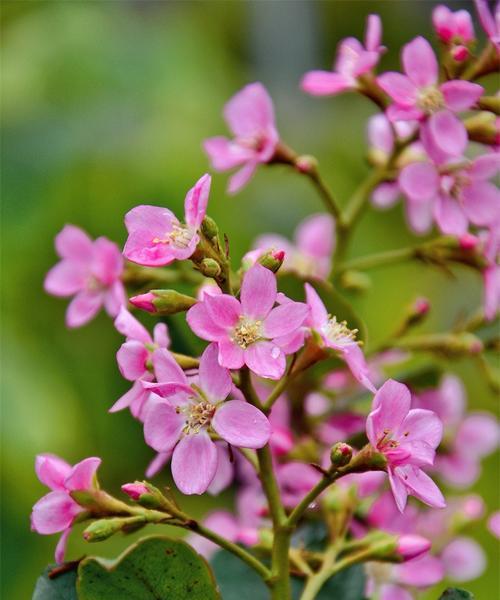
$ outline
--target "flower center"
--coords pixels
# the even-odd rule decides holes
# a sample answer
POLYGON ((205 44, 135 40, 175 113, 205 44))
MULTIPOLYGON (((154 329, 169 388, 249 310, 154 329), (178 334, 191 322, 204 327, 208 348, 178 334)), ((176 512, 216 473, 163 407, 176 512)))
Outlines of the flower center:
POLYGON ((188 247, 194 234, 186 225, 174 224, 171 231, 162 238, 156 237, 152 239, 153 244, 164 244, 171 245, 179 249, 184 249, 188 247))
POLYGON ((356 337, 357 329, 350 330, 347 326, 347 321, 338 322, 336 317, 329 315, 329 318, 326 324, 322 327, 322 331, 327 338, 332 342, 339 344, 348 345, 354 343, 356 337))
POLYGON ((265 140, 264 136, 259 134, 252 135, 239 137, 238 136, 237 141, 238 145, 245 148, 258 152, 262 150, 264 147, 265 140))
POLYGON ((238 323, 233 331, 232 340, 239 346, 244 349, 262 337, 262 325, 261 321, 253 321, 244 316, 241 316, 238 323))
POLYGON ((201 429, 209 424, 215 412, 216 406, 209 402, 203 400, 183 407, 179 407, 175 410, 179 413, 184 413, 186 417, 186 422, 183 428, 183 432, 186 434, 197 434, 201 429))
POLYGON ((433 86, 422 89, 417 100, 417 106, 427 114, 432 114, 445 107, 444 99, 443 95, 439 89, 433 86))
POLYGON ((98 292, 103 290, 107 287, 94 275, 89 275, 86 281, 86 290, 90 292, 98 292))

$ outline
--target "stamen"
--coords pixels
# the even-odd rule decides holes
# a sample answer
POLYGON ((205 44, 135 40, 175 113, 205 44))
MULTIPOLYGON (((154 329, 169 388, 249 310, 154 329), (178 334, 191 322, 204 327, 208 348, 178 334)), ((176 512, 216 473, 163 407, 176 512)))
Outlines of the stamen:
POLYGON ((356 329, 350 330, 347 326, 347 321, 338 322, 335 316, 329 315, 329 319, 326 325, 323 326, 322 330, 326 337, 332 342, 344 344, 350 344, 355 340, 358 330, 356 329))
POLYGON ((166 233, 164 238, 154 237, 152 241, 153 244, 162 244, 171 245, 179 249, 184 249, 188 247, 191 240, 193 236, 193 233, 187 226, 178 224, 177 225, 173 225, 172 230, 168 233, 166 233))
POLYGON ((433 86, 429 86, 431 87, 426 88, 421 91, 417 100, 417 106, 427 114, 432 114, 444 108, 445 104, 443 95, 440 90, 433 86))
POLYGON ((253 343, 262 338, 262 321, 253 321, 244 316, 241 316, 238 323, 233 331, 232 340, 239 346, 244 349, 253 343))
POLYGON ((186 416, 186 422, 182 431, 186 434, 198 434, 202 427, 209 425, 216 408, 214 404, 206 401, 201 401, 194 404, 189 404, 181 408, 177 407, 176 411, 179 415, 182 411, 186 416))

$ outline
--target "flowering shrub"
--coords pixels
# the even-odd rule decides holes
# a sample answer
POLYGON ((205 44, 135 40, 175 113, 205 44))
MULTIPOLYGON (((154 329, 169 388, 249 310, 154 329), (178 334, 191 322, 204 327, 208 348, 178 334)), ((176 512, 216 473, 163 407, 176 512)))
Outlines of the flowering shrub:
MULTIPOLYGON (((67 326, 81 327, 103 306, 125 340, 116 353, 120 373, 133 387, 109 407, 110 413, 125 409, 143 426, 145 443, 157 453, 145 473, 150 478, 169 463, 176 489, 183 494, 217 494, 230 485, 235 489, 235 511, 216 510, 200 522, 186 512, 175 489, 160 490, 144 479, 122 484, 128 503, 102 490, 96 476, 100 458, 86 458, 73 467, 48 453, 36 457, 36 475, 51 491, 33 506, 31 528, 43 535, 62 532, 47 585, 56 587, 59 574, 78 569, 77 598, 107 599, 148 590, 159 598, 230 598, 238 586, 250 585, 257 598, 372 598, 405 600, 446 579, 462 583, 479 576, 486 566, 484 551, 465 531, 486 514, 482 499, 466 491, 479 477, 482 459, 497 449, 500 429, 492 414, 467 412, 465 390, 456 374, 436 372, 433 357, 475 359, 489 384, 498 392, 498 377, 487 358, 499 346, 491 327, 500 307, 500 194, 493 181, 500 168, 497 123, 499 97, 488 95, 479 81, 498 69, 498 30, 485 0, 476 0, 479 17, 489 39, 479 55, 470 14, 438 6, 432 16, 440 53, 422 36, 407 43, 400 52, 403 72, 375 72, 385 53, 380 17, 369 15, 364 43, 350 37, 339 44, 334 71, 315 70, 303 75, 301 90, 318 97, 350 92, 366 97, 378 109, 367 125, 371 173, 347 203, 340 203, 321 176, 317 160, 288 148, 276 130, 273 102, 262 83, 249 84, 228 101, 223 113, 233 138, 213 137, 203 143, 214 171, 238 170, 229 179, 228 193, 236 194, 260 167, 282 165, 309 179, 324 203, 325 213, 314 213, 297 227, 293 241, 264 232, 239 263, 230 253, 231 232, 223 235, 209 214, 211 175, 205 173, 186 194, 183 223, 167 208, 140 204, 124 216, 128 236, 122 253, 105 237, 93 241, 79 228, 67 224, 55 238, 60 261, 46 276, 45 291, 57 296, 74 296, 67 310, 67 326), (343 292, 352 288, 362 292, 366 269, 412 259, 448 272, 456 263, 468 266, 483 278, 484 306, 445 332, 418 333, 432 306, 426 298, 415 298, 380 347, 365 347, 366 329, 343 292), (133 531, 150 523, 184 528, 190 545, 212 562, 215 580, 198 554, 178 542, 142 542, 109 571, 92 558, 64 564, 66 540, 77 524, 85 522, 83 537, 90 542, 133 531), (433 236, 411 247, 347 260, 352 235, 367 205, 387 209, 402 196, 409 228, 417 235, 434 231, 433 236), (156 322, 151 333, 131 312, 147 312, 150 320, 183 312, 193 338, 208 342, 200 356, 180 354, 171 340, 166 322, 156 322), (169 546, 146 573, 139 568, 156 546, 169 546), (174 593, 166 574, 183 567, 180 584, 174 593), (404 366, 415 354, 423 357, 418 372, 404 366), (167 281, 183 288, 160 288, 167 281)), ((488 515, 488 530, 499 537, 499 512, 488 515)))

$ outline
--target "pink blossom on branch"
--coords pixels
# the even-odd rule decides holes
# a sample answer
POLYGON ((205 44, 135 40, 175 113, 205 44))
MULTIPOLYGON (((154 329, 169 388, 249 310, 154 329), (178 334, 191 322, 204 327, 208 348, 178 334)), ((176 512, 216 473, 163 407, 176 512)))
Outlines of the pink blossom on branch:
POLYGON ((261 448, 268 442, 271 430, 267 417, 258 409, 244 401, 236 400, 225 401, 232 389, 232 381, 229 371, 219 365, 217 358, 217 346, 211 343, 201 357, 197 384, 190 384, 185 374, 172 357, 169 358, 171 373, 170 381, 158 384, 143 382, 145 387, 164 399, 152 403, 145 416, 144 431, 146 442, 158 452, 165 453, 173 449, 172 460, 172 475, 177 486, 184 494, 202 494, 209 487, 216 473, 218 462, 217 447, 210 437, 208 429, 213 429, 223 440, 234 446, 248 448, 261 448))
POLYGON ((218 349, 218 359, 221 366, 230 369, 239 369, 245 365, 256 374, 264 378, 278 379, 283 375, 286 365, 285 353, 280 345, 280 339, 296 331, 304 322, 308 314, 308 308, 304 303, 292 302, 273 308, 277 298, 277 287, 275 274, 259 264, 255 264, 244 275, 239 300, 227 294, 211 295, 205 294, 204 298, 190 309, 187 314, 187 321, 194 333, 203 339, 216 342, 218 349))
POLYGON ((45 291, 53 295, 63 297, 74 296, 66 312, 66 323, 68 327, 80 327, 92 319, 103 306, 110 317, 115 317, 122 306, 126 304, 126 297, 121 278, 123 270, 123 259, 117 246, 106 238, 101 237, 93 241, 84 231, 73 225, 66 225, 55 239, 56 250, 61 259, 47 274, 44 284, 45 291))
POLYGON ((279 138, 275 123, 273 103, 265 87, 260 83, 256 82, 246 86, 230 99, 224 108, 224 116, 229 128, 234 135, 233 140, 220 136, 207 139, 203 145, 214 169, 220 172, 230 170, 236 167, 242 167, 229 179, 228 192, 232 194, 238 192, 251 178, 258 165, 269 162, 274 155, 279 138))
POLYGON ((491 42, 495 45, 497 49, 500 49, 500 2, 496 2, 493 12, 491 12, 488 4, 488 0, 474 0, 474 1, 481 25, 491 42))
POLYGON ((444 5, 438 5, 433 11, 432 16, 432 20, 435 31, 439 38, 449 49, 452 56, 457 62, 461 62, 469 58, 470 54, 469 46, 475 41, 475 37, 473 25, 470 13, 463 9, 454 12, 444 5))
POLYGON ((468 141, 465 125, 454 115, 469 109, 477 102, 484 90, 480 85, 463 80, 452 80, 438 85, 438 63, 433 50, 428 41, 421 37, 417 37, 411 42, 405 45, 402 52, 402 61, 405 75, 395 72, 385 72, 377 78, 378 85, 392 98, 393 103, 387 110, 387 115, 391 121, 406 120, 423 122, 421 127, 426 129, 428 142, 439 152, 454 156, 462 156, 468 141))
POLYGON ((442 423, 434 412, 422 409, 410 409, 411 401, 411 394, 405 385, 390 379, 379 389, 374 398, 371 411, 367 418, 366 429, 367 435, 372 447, 384 454, 388 462, 387 469, 390 483, 398 508, 402 512, 406 506, 407 496, 411 494, 430 506, 441 508, 445 506, 444 498, 437 486, 423 471, 421 467, 430 467, 434 464, 435 450, 442 438, 442 423))
POLYGON ((315 70, 306 73, 301 82, 301 88, 307 93, 317 96, 333 95, 357 89, 359 85, 358 78, 372 70, 377 64, 385 48, 381 45, 382 25, 379 15, 368 15, 364 46, 356 39, 351 37, 344 39, 339 45, 336 60, 332 71, 315 70))
POLYGON ((206 214, 211 182, 211 176, 205 173, 188 192, 185 199, 185 223, 180 223, 177 218, 169 209, 150 205, 141 205, 134 208, 125 215, 125 224, 129 234, 123 252, 124 256, 131 261, 144 266, 160 266, 169 264, 175 260, 184 260, 189 258, 194 252, 199 241, 198 231, 206 214))
POLYGON ((31 528, 39 534, 46 535, 63 532, 55 549, 55 560, 59 563, 63 562, 67 541, 75 518, 85 510, 71 497, 70 492, 96 489, 96 471, 101 462, 101 458, 91 457, 83 460, 72 467, 62 459, 52 454, 41 454, 36 457, 35 468, 39 480, 51 490, 33 506, 31 517, 31 528))

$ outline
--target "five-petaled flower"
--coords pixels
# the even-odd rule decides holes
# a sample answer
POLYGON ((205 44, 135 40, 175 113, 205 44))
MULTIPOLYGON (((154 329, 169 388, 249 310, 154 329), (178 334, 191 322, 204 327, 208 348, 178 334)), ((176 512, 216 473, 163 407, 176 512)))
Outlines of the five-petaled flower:
POLYGON ((39 480, 51 490, 33 506, 31 517, 31 528, 39 534, 47 535, 62 532, 62 535, 56 547, 55 554, 55 559, 59 564, 63 561, 68 537, 75 519, 85 510, 71 497, 70 492, 91 490, 97 488, 96 471, 101 462, 100 458, 94 457, 86 458, 72 467, 62 459, 54 455, 48 454, 41 454, 36 457, 35 468, 39 480))
POLYGON ((131 261, 141 265, 150 266, 160 266, 169 264, 175 260, 185 260, 192 256, 199 241, 199 228, 205 216, 210 191, 211 179, 210 175, 204 174, 188 192, 185 199, 185 223, 180 223, 177 218, 169 209, 150 205, 140 205, 130 210, 125 217, 125 224, 129 234, 123 252, 124 256, 131 261))
POLYGON ((224 117, 230 129, 235 136, 232 140, 222 136, 207 139, 204 143, 204 148, 210 159, 213 168, 220 172, 232 169, 236 167, 241 167, 230 179, 228 186, 228 192, 232 194, 236 193, 248 182, 259 164, 268 163, 273 157, 280 137, 276 129, 273 104, 268 92, 261 83, 256 82, 246 86, 231 98, 225 106, 224 111, 224 117))
POLYGON ((203 339, 217 343, 219 364, 227 369, 239 369, 245 365, 259 376, 272 379, 279 379, 284 373, 286 366, 285 353, 280 345, 280 339, 296 331, 304 322, 308 314, 307 304, 290 301, 273 309, 277 296, 277 286, 275 274, 257 263, 247 271, 243 278, 239 300, 227 294, 211 295, 205 294, 204 298, 190 309, 187 314, 187 320, 192 330, 203 339))
POLYGON ((56 250, 61 259, 47 274, 44 284, 45 290, 52 295, 64 297, 75 296, 69 305, 66 314, 66 323, 68 327, 80 327, 93 318, 102 306, 111 317, 115 317, 122 306, 126 304, 126 298, 124 288, 120 278, 123 270, 123 259, 118 247, 106 238, 101 237, 93 241, 84 231, 74 225, 66 225, 55 239, 56 250))
POLYGON ((434 465, 435 451, 441 440, 443 429, 441 421, 433 411, 422 409, 410 409, 411 395, 407 386, 389 378, 375 395, 371 411, 367 418, 366 429, 368 439, 373 448, 385 455, 387 462, 387 472, 396 503, 400 511, 404 510, 407 500, 407 496, 411 494, 430 506, 440 508, 445 507, 445 501, 439 489, 429 476, 422 471, 421 467, 434 465))
MULTIPOLYGON (((218 449, 209 434, 213 431, 229 444, 239 447, 256 449, 261 448, 268 442, 271 432, 271 427, 266 416, 254 406, 242 400, 225 400, 230 394, 233 386, 230 372, 218 364, 216 344, 210 344, 201 356, 197 382, 190 381, 174 359, 170 357, 171 376, 169 382, 157 384, 144 382, 144 386, 164 399, 152 403, 146 414, 144 425, 145 440, 154 450, 164 453, 173 449, 171 469, 174 480, 178 488, 185 494, 200 494, 206 491, 215 476, 218 464, 218 449)), ((164 354, 168 355, 168 351, 162 350, 164 354)))

